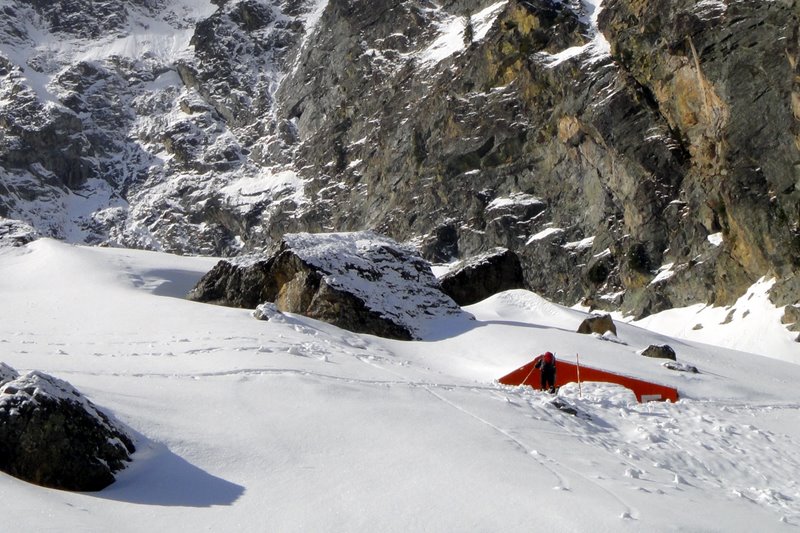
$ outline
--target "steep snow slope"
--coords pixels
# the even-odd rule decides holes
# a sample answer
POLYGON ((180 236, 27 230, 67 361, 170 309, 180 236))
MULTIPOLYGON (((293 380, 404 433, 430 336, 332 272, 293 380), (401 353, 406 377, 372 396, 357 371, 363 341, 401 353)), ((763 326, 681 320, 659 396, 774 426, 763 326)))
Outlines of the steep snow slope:
POLYGON ((198 304, 179 299, 215 261, 128 250, 75 247, 43 239, 24 248, 0 250, 0 359, 20 371, 38 369, 67 380, 138 433, 136 461, 107 490, 94 494, 75 494, 42 489, 0 474, 0 509, 5 521, 41 531, 264 530, 297 531, 530 530, 533 524, 548 531, 793 531, 800 522, 800 463, 795 457, 800 439, 798 383, 800 367, 780 361, 669 338, 624 323, 618 327, 621 344, 573 333, 583 313, 552 304, 524 290, 505 293, 466 309, 476 317, 475 323, 442 320, 435 338, 421 342, 394 342, 351 333, 294 315, 268 322, 253 320, 248 311, 198 304), (552 408, 547 395, 528 389, 499 386, 494 380, 546 348, 569 360, 578 352, 584 363, 639 375, 677 386, 685 399, 675 404, 636 404, 624 389, 587 383, 562 388, 560 396, 580 410, 577 418, 552 408), (681 361, 698 366, 701 374, 676 374, 635 352, 651 342, 671 342, 681 361))
POLYGON ((784 314, 783 308, 776 308, 769 298, 769 290, 774 286, 774 280, 761 279, 731 306, 710 306, 699 304, 685 308, 664 311, 632 323, 664 334, 718 345, 759 354, 796 363, 800 362, 800 336, 795 332, 791 332, 781 325, 781 319, 784 314))

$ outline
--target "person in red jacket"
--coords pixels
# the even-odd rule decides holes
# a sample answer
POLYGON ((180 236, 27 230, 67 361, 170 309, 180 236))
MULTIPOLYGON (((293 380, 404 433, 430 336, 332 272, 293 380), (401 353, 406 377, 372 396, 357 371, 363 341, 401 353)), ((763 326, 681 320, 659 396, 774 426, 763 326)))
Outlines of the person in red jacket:
POLYGON ((553 394, 555 390, 556 359, 553 353, 548 351, 543 354, 538 356, 534 361, 534 368, 540 369, 541 373, 541 390, 546 390, 553 394))

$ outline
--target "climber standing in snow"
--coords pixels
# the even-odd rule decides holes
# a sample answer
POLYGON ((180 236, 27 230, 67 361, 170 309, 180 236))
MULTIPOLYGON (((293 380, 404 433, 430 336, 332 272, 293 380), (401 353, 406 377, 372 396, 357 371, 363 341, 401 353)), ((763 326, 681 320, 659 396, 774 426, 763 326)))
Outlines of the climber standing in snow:
POLYGON ((534 368, 540 369, 541 373, 541 390, 546 390, 553 394, 555 391, 556 359, 552 352, 547 351, 543 354, 538 356, 534 361, 534 368))

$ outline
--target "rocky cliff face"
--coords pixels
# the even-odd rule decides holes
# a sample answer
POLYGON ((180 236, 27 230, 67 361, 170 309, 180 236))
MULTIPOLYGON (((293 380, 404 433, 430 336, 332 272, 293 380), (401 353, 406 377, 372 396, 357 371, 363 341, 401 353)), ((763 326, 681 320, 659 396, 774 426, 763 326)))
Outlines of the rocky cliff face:
POLYGON ((437 261, 469 257, 501 245, 519 254, 528 287, 558 301, 622 309, 639 315, 694 302, 729 303, 761 276, 775 277, 774 300, 781 306, 800 300, 800 91, 800 6, 796 0, 693 1, 605 0, 599 7, 594 1, 258 0, 94 2, 79 9, 81 1, 40 2, 16 0, 0 11, 5 28, 0 35, 0 215, 23 220, 40 232, 65 238, 194 253, 236 254, 278 241, 285 232, 372 229, 418 245, 427 258, 437 261))

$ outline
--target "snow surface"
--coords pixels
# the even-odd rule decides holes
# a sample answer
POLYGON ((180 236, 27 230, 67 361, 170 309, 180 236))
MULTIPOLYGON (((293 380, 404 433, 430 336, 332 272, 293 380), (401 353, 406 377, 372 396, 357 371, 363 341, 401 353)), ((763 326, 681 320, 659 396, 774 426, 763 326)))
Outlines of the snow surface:
POLYGON ((568 250, 574 250, 578 251, 587 249, 592 247, 594 242, 595 236, 590 236, 579 241, 575 241, 567 243, 562 247, 568 250))
MULTIPOLYGON (((213 258, 179 257, 150 252, 73 246, 41 239, 25 247, 0 250, 0 350, 2 361, 22 372, 39 370, 67 381, 137 433, 134 460, 113 485, 98 493, 84 494, 45 489, 0 474, 0 511, 6 524, 21 524, 33 531, 517 531, 599 532, 640 531, 796 531, 800 521, 800 416, 800 365, 670 337, 624 323, 617 324, 621 345, 574 333, 585 313, 555 305, 527 291, 508 291, 466 309, 477 318, 472 323, 443 320, 436 339, 405 343, 350 333, 300 316, 285 315, 285 320, 256 321, 249 311, 189 302, 180 297, 216 262, 213 258), (573 417, 550 406, 551 396, 528 388, 501 386, 494 381, 547 349, 564 359, 632 375, 677 387, 683 399, 677 403, 635 404, 630 392, 615 386, 587 383, 563 386, 558 396, 580 412, 573 417), (650 343, 668 343, 676 350, 679 362, 698 367, 699 374, 667 370, 656 360, 635 355, 650 343)), ((796 355, 796 345, 772 355, 788 359, 796 355)), ((749 327, 736 312, 731 324, 749 327)))
POLYGON ((514 193, 508 197, 499 197, 494 199, 487 205, 486 210, 490 211, 509 207, 520 206, 532 206, 542 204, 544 204, 543 200, 538 197, 524 193, 514 193))
POLYGON ((707 238, 708 242, 715 246, 720 246, 723 242, 724 241, 723 234, 720 232, 709 235, 707 238))
POLYGON ((654 285, 670 279, 675 273, 673 269, 675 263, 668 263, 660 267, 657 274, 650 283, 650 285, 654 285))

